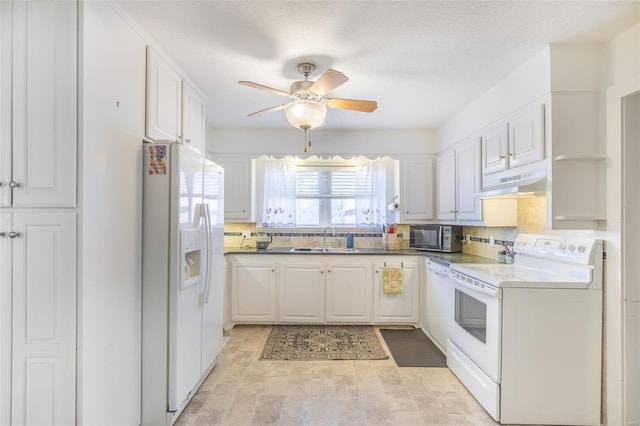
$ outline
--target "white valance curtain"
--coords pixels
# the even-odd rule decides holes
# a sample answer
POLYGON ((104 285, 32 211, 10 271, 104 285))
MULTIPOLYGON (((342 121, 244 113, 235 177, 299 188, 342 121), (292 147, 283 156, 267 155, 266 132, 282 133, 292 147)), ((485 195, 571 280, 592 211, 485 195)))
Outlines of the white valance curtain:
POLYGON ((269 159, 265 160, 264 198, 262 227, 296 227, 296 167, 292 158, 288 157, 283 159, 269 159))
POLYGON ((386 166, 384 160, 379 158, 374 160, 370 160, 359 156, 356 167, 356 227, 363 227, 375 228, 383 226, 386 222, 386 166))

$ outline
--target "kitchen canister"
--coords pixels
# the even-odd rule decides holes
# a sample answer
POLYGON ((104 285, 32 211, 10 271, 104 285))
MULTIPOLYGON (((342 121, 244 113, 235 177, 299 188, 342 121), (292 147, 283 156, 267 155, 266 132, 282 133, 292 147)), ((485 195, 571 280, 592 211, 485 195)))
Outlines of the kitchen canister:
POLYGON ((349 248, 354 248, 354 235, 351 233, 347 233, 346 236, 346 247, 349 248))

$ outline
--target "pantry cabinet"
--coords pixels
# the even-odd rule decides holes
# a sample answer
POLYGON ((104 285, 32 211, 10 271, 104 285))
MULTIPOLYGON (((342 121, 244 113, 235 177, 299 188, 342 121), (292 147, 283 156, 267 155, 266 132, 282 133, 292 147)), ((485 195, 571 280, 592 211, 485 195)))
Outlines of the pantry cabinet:
POLYGON ((374 323, 415 324, 419 323, 421 269, 419 265, 424 262, 421 258, 417 259, 408 257, 406 258, 395 258, 391 261, 387 262, 376 262, 374 266, 375 273, 374 292, 373 303, 374 301, 374 323), (384 289, 383 272, 386 267, 402 268, 402 289, 401 293, 385 293, 384 289))
POLYGON ((324 322, 325 288, 325 264, 321 262, 300 262, 288 261, 280 263, 280 274, 278 286, 279 292, 279 321, 283 322, 306 323, 319 323, 324 322))
POLYGON ((77 3, 72 1, 0 1, 0 424, 74 424, 76 420, 76 246, 77 164, 77 3))
POLYGON ((232 263, 231 270, 231 320, 241 322, 275 322, 277 305, 276 288, 276 271, 277 265, 275 261, 265 260, 252 260, 250 261, 237 261, 232 263))
POLYGON ((72 2, 38 1, 20 1, 14 2, 2 1, 1 52, 0 74, 0 207, 75 207, 76 201, 77 103, 76 98, 77 62, 76 4, 72 2))
POLYGON ((508 119, 490 126, 481 133, 482 153, 482 174, 485 175, 506 170, 545 159, 545 107, 543 103, 534 103, 509 117, 508 119))
POLYGON ((371 262, 353 260, 352 262, 338 261, 328 261, 326 265, 327 270, 326 279, 326 294, 327 304, 326 318, 327 322, 346 323, 370 323, 372 319, 372 303, 373 279, 371 262))
POLYGON ((428 156, 423 157, 419 156, 412 158, 407 158, 400 160, 400 222, 405 223, 419 222, 434 219, 434 162, 432 157, 428 156))
POLYGON ((48 212, 32 210, 24 210, 11 213, 0 213, 0 248, 2 267, 0 274, 1 302, 0 332, 4 342, 0 350, 2 363, 0 370, 2 403, 0 407, 0 424, 75 424, 76 342, 76 216, 74 211, 48 212))

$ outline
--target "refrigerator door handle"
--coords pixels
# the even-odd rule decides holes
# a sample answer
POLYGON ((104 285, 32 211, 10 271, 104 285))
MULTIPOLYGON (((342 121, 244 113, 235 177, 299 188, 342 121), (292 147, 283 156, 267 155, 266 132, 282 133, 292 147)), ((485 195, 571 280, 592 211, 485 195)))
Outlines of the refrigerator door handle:
POLYGON ((206 229, 205 233, 206 251, 206 259, 205 263, 206 267, 205 282, 205 293, 204 304, 207 304, 209 300, 211 283, 211 263, 212 259, 211 250, 212 246, 211 235, 211 221, 209 207, 207 204, 203 204, 203 215, 206 229))

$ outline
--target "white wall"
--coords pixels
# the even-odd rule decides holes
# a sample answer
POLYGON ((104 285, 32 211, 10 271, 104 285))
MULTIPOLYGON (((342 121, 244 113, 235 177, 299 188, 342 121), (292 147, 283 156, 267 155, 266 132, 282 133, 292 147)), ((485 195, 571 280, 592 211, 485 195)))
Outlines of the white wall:
POLYGON ((81 60, 80 109, 81 113, 80 174, 79 286, 78 359, 78 424, 93 425, 138 425, 140 421, 141 279, 141 155, 145 105, 145 43, 105 1, 81 2, 81 60))
POLYGON ((549 93, 550 89, 550 50, 548 46, 532 57, 508 76, 473 102, 469 104, 444 122, 439 129, 439 151, 449 147, 510 114, 529 103, 549 93))
MULTIPOLYGON (((426 154, 433 153, 437 150, 436 131, 427 129, 411 130, 348 130, 326 129, 319 128, 311 131, 312 147, 308 148, 308 155, 335 154, 378 154, 382 155, 405 154, 426 154)), ((211 154, 231 153, 236 154, 286 154, 304 156, 304 132, 293 127, 285 129, 224 129, 208 127, 206 134, 206 141, 207 151, 211 154)))
MULTIPOLYGON (((605 380, 606 395, 604 420, 607 425, 625 425, 624 408, 623 379, 625 375, 622 366, 623 352, 622 295, 622 253, 621 249, 622 215, 622 182, 621 178, 622 162, 621 146, 622 136, 622 120, 621 99, 640 90, 640 24, 637 25, 621 34, 605 46, 602 57, 607 66, 603 78, 603 84, 606 89, 606 125, 607 163, 607 221, 606 244, 607 258, 605 292, 605 369, 606 373, 605 380)), ((629 401, 634 405, 638 401, 629 401)), ((637 185, 636 181, 628 183, 637 185)))

